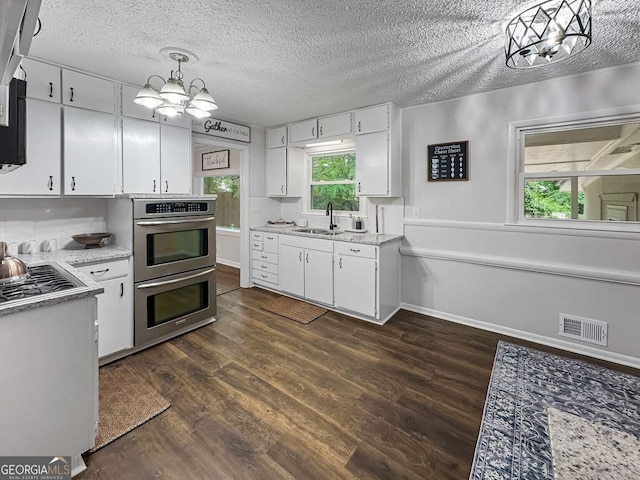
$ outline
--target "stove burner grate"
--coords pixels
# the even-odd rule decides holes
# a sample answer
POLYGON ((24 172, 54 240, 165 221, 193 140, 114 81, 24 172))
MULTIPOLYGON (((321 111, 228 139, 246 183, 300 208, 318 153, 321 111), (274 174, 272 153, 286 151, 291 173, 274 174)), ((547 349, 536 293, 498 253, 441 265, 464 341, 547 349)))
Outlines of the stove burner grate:
POLYGON ((0 286, 0 303, 45 294, 61 291, 76 287, 75 284, 63 276, 53 267, 49 265, 30 266, 29 270, 31 275, 28 279, 21 283, 17 284, 11 284, 0 286))

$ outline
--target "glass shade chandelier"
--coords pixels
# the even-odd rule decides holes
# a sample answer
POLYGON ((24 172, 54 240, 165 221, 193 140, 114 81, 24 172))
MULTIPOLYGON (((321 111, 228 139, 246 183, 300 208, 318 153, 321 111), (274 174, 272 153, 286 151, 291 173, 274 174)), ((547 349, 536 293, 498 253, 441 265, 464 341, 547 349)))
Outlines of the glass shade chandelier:
POLYGON ((522 12, 506 25, 506 65, 511 68, 528 68, 540 66, 563 60, 584 50, 591 44, 592 25, 591 16, 591 0, 548 0, 522 12))
POLYGON ((134 99, 135 103, 155 110, 159 113, 171 117, 176 117, 185 112, 197 118, 203 118, 210 117, 212 111, 218 108, 213 98, 206 88, 205 82, 201 78, 196 78, 191 81, 189 88, 185 91, 181 69, 181 64, 189 61, 189 57, 185 53, 171 52, 168 56, 179 64, 176 71, 172 70, 168 81, 158 75, 149 76, 145 85, 138 93, 134 99), (159 91, 153 88, 150 83, 153 78, 159 78, 164 84, 159 91), (193 82, 202 82, 202 87, 198 88, 193 82), (191 96, 193 89, 196 93, 191 96))

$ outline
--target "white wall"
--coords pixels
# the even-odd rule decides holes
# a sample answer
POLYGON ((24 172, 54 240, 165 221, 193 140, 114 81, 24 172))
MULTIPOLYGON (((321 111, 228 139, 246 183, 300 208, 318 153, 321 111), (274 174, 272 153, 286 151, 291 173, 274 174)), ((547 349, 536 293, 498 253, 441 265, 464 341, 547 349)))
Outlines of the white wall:
POLYGON ((41 243, 46 240, 56 239, 58 248, 84 248, 79 244, 73 241, 71 235, 83 233, 102 232, 106 231, 106 200, 86 198, 78 199, 74 198, 26 199, 0 199, 0 239, 9 243, 36 241, 39 249, 41 243))
POLYGON ((636 65, 573 77, 568 77, 403 110, 403 174, 406 208, 402 268, 402 298, 408 308, 525 337, 625 363, 640 365, 640 322, 636 315, 640 310, 640 242, 638 234, 609 235, 506 225, 511 201, 509 184, 512 180, 514 156, 509 147, 510 122, 570 115, 596 115, 596 111, 640 105, 640 66, 636 65), (426 149, 428 144, 469 140, 469 182, 427 183, 426 149), (570 340, 559 344, 558 317, 559 312, 609 321, 609 347, 601 347, 570 340), (409 219, 414 207, 420 208, 420 220, 409 219))

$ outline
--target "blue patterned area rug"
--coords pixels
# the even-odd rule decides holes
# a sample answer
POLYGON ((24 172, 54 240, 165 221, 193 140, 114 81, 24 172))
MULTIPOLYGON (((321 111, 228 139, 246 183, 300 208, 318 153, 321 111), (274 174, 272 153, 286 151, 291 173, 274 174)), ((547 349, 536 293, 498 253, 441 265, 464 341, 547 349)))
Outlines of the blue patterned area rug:
MULTIPOLYGON (((615 453, 624 455, 624 448, 636 448, 640 433, 640 378, 586 363, 499 341, 493 368, 470 478, 474 480, 553 480, 561 478, 599 478, 598 468, 602 468, 599 460, 615 453), (582 471, 592 471, 593 476, 559 476, 559 471, 554 473, 554 464, 564 461, 557 447, 557 441, 550 439, 549 418, 558 418, 557 411, 568 414, 564 420, 578 417, 603 430, 619 432, 622 438, 631 439, 627 446, 614 439, 608 444, 600 437, 589 437, 589 429, 576 425, 575 436, 561 439, 565 444, 574 440, 591 443, 591 457, 581 461, 591 462, 590 466, 574 465, 582 471)), ((620 470, 613 478, 635 478, 623 465, 619 465, 620 470)), ((562 468, 567 471, 566 461, 562 468)))

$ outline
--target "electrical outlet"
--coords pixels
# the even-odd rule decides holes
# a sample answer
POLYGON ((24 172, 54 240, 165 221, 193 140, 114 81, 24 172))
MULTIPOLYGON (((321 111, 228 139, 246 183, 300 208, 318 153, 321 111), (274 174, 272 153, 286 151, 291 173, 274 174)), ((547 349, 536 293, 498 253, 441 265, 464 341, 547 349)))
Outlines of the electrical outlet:
POLYGON ((414 207, 413 210, 413 218, 420 218, 420 209, 418 207, 414 207))

